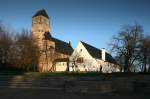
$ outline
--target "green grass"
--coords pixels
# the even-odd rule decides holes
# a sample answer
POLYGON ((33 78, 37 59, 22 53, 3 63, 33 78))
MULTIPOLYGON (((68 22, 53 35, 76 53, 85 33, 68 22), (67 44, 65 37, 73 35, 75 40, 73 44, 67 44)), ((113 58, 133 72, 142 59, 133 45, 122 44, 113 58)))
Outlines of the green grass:
POLYGON ((62 76, 67 76, 82 77, 100 77, 98 76, 102 77, 103 76, 108 78, 115 77, 132 77, 140 75, 150 75, 150 73, 125 73, 121 72, 113 73, 107 73, 93 72, 42 72, 44 73, 38 72, 26 72, 18 70, 9 70, 7 71, 0 71, 1 74, 17 75, 24 74, 28 74, 28 73, 35 76, 57 76, 55 77, 62 76))
POLYGON ((55 77, 66 76, 81 77, 102 77, 102 76, 110 78, 113 77, 134 77, 140 75, 150 75, 150 73, 106 73, 92 72, 46 72, 42 73, 38 72, 27 72, 25 73, 30 73, 31 75, 40 76, 46 76, 53 77, 51 76, 55 77))

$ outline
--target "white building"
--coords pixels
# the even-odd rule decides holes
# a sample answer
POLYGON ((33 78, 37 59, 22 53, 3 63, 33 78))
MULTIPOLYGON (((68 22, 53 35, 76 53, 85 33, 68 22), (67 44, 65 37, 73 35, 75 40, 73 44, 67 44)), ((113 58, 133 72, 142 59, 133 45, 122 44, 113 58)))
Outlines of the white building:
POLYGON ((98 71, 106 73, 117 72, 119 71, 119 67, 120 66, 116 65, 116 62, 112 56, 107 52, 106 51, 105 49, 99 49, 92 46, 88 44, 81 41, 80 41, 77 46, 73 53, 70 57, 70 61, 69 66, 70 66, 69 70, 72 71, 79 71, 83 72, 88 71, 98 71))
POLYGON ((69 58, 63 58, 59 59, 56 59, 55 62, 55 68, 56 72, 62 72, 69 71, 69 58))

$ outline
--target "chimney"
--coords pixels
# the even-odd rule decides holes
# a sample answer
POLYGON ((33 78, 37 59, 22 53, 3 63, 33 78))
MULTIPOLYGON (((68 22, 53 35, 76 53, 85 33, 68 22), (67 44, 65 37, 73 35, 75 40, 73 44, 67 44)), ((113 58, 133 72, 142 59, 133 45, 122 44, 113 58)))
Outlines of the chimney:
POLYGON ((71 42, 69 40, 68 44, 71 46, 71 42))
POLYGON ((101 49, 101 55, 102 53, 101 57, 102 55, 102 60, 105 61, 106 60, 105 56, 106 57, 105 53, 106 55, 106 49, 104 48, 101 49))

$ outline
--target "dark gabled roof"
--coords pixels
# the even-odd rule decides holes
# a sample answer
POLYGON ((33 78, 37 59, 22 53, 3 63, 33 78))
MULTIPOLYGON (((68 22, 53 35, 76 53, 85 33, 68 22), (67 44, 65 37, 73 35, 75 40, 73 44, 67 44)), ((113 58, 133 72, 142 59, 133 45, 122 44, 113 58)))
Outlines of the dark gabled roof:
POLYGON ((81 41, 81 42, 87 50, 92 57, 99 59, 101 59, 101 50, 99 50, 99 49, 92 46, 86 43, 81 41))
POLYGON ((43 35, 45 35, 45 39, 50 40, 55 42, 55 51, 61 53, 68 55, 71 55, 73 53, 73 49, 71 45, 70 44, 70 43, 65 42, 61 40, 55 38, 51 36, 52 35, 48 32, 43 35))
POLYGON ((38 11, 37 11, 35 15, 32 17, 35 17, 41 15, 47 17, 45 18, 49 18, 49 17, 45 10, 43 9, 38 11))
POLYGON ((116 60, 108 53, 106 51, 106 61, 107 61, 111 63, 117 64, 116 60))
MULTIPOLYGON (((87 50, 91 56, 97 59, 102 59, 102 50, 101 50, 86 43, 81 41, 81 42, 87 50)), ((107 62, 114 63, 116 63, 115 59, 108 53, 106 51, 106 56, 105 57, 107 62)))
POLYGON ((51 34, 52 33, 46 32, 44 34, 46 40, 49 40, 53 38, 51 34))
POLYGON ((73 49, 69 43, 59 40, 55 38, 52 39, 55 41, 55 51, 58 52, 63 53, 69 55, 71 55, 73 53, 73 49))

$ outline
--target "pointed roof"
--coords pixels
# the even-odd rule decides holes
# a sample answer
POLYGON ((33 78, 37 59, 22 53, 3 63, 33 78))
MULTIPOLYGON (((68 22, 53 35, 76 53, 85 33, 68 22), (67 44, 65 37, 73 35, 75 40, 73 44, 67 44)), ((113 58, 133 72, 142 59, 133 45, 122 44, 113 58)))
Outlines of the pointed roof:
POLYGON ((71 43, 68 43, 53 37, 52 36, 49 32, 47 32, 44 34, 45 38, 45 39, 50 40, 55 42, 55 51, 61 53, 68 55, 71 55, 73 53, 73 49, 71 45, 69 44, 71 43))
POLYGON ((35 17, 41 15, 47 18, 49 18, 49 17, 45 10, 44 9, 40 9, 42 10, 37 11, 33 17, 35 17))
MULTIPOLYGON (((103 60, 102 59, 102 50, 101 50, 86 43, 82 41, 81 42, 83 45, 87 50, 91 56, 97 59, 103 60)), ((113 63, 116 64, 116 60, 108 53, 106 52, 105 56, 106 55, 105 57, 107 62, 113 63)))
POLYGON ((81 42, 87 50, 92 57, 99 59, 101 59, 101 50, 99 50, 99 49, 88 44, 82 41, 81 42))

